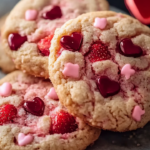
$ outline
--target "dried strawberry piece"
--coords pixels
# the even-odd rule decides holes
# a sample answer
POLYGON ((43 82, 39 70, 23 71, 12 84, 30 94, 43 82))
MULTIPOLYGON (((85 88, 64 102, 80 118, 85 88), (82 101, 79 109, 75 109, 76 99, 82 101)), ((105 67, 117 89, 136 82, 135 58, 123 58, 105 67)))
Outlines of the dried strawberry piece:
POLYGON ((51 45, 51 41, 54 35, 52 34, 48 36, 43 39, 40 40, 37 45, 38 45, 38 48, 40 52, 41 52, 43 56, 49 56, 50 52, 49 49, 51 45))
POLYGON ((95 43, 91 45, 90 50, 88 54, 88 59, 89 57, 90 62, 94 63, 94 62, 110 59, 111 57, 111 55, 109 51, 108 52, 108 47, 104 44, 101 42, 95 42, 95 43))
POLYGON ((52 115, 51 117, 52 121, 51 130, 51 134, 61 134, 70 133, 76 131, 76 130, 78 126, 77 126, 75 118, 68 113, 64 111, 59 111, 61 112, 57 112, 57 113, 52 115))
POLYGON ((9 121, 10 121, 16 117, 17 113, 17 108, 16 110, 15 106, 8 104, 1 106, 0 109, 0 125, 1 125, 9 121))

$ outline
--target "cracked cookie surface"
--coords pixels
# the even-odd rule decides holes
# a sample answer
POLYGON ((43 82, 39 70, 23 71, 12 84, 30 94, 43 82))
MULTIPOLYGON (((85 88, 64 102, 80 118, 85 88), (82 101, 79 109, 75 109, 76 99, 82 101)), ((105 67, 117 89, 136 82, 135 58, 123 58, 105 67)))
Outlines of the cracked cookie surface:
POLYGON ((106 0, 70 0, 33 0, 31 3, 31 0, 24 0, 19 2, 11 12, 6 22, 5 26, 3 30, 3 45, 6 50, 6 53, 13 59, 17 69, 19 69, 27 73, 38 77, 42 77, 49 78, 47 66, 48 66, 48 61, 49 49, 54 32, 57 27, 61 27, 65 22, 87 12, 103 10, 108 10, 108 4, 106 0))
POLYGON ((39 78, 35 78, 31 76, 25 74, 20 71, 16 71, 8 75, 4 78, 0 80, 0 132, 1 130, 0 139, 0 149, 7 150, 25 150, 29 149, 34 150, 40 149, 41 150, 63 150, 84 150, 88 145, 92 144, 98 138, 100 134, 100 130, 89 126, 80 119, 69 114, 66 109, 60 104, 58 98, 50 81, 39 78))
POLYGON ((49 71, 52 81, 62 104, 68 108, 69 112, 84 119, 88 123, 92 126, 98 127, 103 129, 122 132, 132 130, 143 127, 150 119, 149 115, 150 101, 150 90, 149 86, 150 78, 149 66, 150 62, 150 29, 136 20, 126 15, 113 12, 107 12, 95 12, 82 15, 75 19, 69 21, 56 31, 52 43, 50 51, 51 51, 49 59, 49 71))
MULTIPOLYGON (((5 52, 2 46, 1 42, 2 38, 1 40, 1 34, 0 36, 0 68, 6 73, 7 73, 11 72, 15 70, 15 66, 11 59, 10 60, 10 56, 9 58, 8 56, 5 52)), ((0 30, 2 30, 2 26, 3 26, 8 15, 6 15, 1 18, 0 19, 0 30)))

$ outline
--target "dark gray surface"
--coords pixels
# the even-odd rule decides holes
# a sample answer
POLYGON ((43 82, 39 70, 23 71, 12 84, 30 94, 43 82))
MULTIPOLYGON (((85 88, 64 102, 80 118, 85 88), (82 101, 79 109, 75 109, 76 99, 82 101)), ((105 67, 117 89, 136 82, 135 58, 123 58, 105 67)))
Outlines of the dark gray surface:
POLYGON ((13 7, 19 0, 0 0, 0 17, 12 9, 13 7))
POLYGON ((135 131, 122 133, 116 133, 108 131, 102 131, 102 133, 100 137, 95 143, 93 146, 88 148, 87 150, 150 150, 150 123, 143 128, 144 129, 139 129, 135 131))
MULTIPOLYGON (((144 129, 139 129, 135 131, 131 132, 121 133, 117 133, 106 131, 102 131, 102 133, 100 137, 95 143, 94 145, 87 148, 87 150, 150 150, 150 123, 143 128, 144 129)), ((0 16, 4 15, 5 13, 9 12, 16 2, 18 2, 18 0, 0 0, 0 16)), ((112 7, 111 6, 111 10, 122 12, 121 10, 116 9, 112 7)), ((1 79, 4 75, 1 71, 0 73, 0 77, 1 79)))

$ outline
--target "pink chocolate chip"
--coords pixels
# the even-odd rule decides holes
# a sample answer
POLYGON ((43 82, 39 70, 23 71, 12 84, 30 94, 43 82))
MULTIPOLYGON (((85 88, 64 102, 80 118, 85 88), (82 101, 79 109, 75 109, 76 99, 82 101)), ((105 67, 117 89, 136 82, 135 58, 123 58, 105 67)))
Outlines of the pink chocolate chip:
POLYGON ((38 13, 38 12, 39 11, 35 10, 29 9, 31 10, 27 10, 25 13, 25 19, 28 21, 36 20, 38 13))
POLYGON ((49 94, 48 92, 47 96, 52 99, 57 100, 59 99, 57 94, 54 88, 51 88, 49 94))
POLYGON ((18 145, 20 146, 24 146, 28 144, 32 143, 33 139, 34 139, 33 135, 29 134, 30 135, 26 135, 22 133, 19 133, 18 138, 18 145))
POLYGON ((134 73, 135 75, 135 70, 132 69, 130 64, 126 64, 126 66, 125 64, 121 70, 121 74, 124 75, 127 80, 131 77, 129 76, 132 76, 134 73))
POLYGON ((63 71, 61 72, 67 77, 79 78, 79 65, 77 64, 76 64, 69 63, 65 64, 65 67, 63 71))
POLYGON ((145 114, 145 110, 142 110, 140 106, 135 106, 133 110, 132 117, 134 120, 139 122, 140 120, 141 122, 141 116, 145 114))
POLYGON ((9 83, 8 82, 4 83, 4 84, 0 86, 0 95, 6 97, 10 96, 12 92, 12 85, 9 83))
POLYGON ((106 27, 107 23, 107 19, 105 18, 95 18, 94 26, 97 28, 104 29, 106 27))

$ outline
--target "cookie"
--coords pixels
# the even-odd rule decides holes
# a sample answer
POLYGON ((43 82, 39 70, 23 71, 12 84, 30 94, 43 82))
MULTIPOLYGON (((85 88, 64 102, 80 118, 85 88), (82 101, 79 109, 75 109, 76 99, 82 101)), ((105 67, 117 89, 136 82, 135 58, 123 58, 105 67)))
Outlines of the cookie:
POLYGON ((0 80, 0 114, 0 132, 1 130, 0 139, 0 149, 7 150, 25 150, 29 149, 34 150, 40 149, 41 150, 71 150, 84 150, 87 146, 91 144, 98 138, 100 134, 100 130, 89 126, 80 119, 69 114, 65 108, 59 103, 58 97, 52 85, 49 80, 44 80, 40 78, 35 78, 31 76, 25 74, 20 71, 16 71, 8 75, 4 78, 0 80))
MULTIPOLYGON (((7 73, 11 72, 15 70, 15 66, 11 59, 7 56, 2 46, 1 41, 1 36, 0 38, 0 68, 6 73, 7 73)), ((5 21, 7 17, 7 15, 3 17, 0 19, 0 30, 2 30, 2 26, 3 26, 5 21)))
POLYGON ((69 112, 76 116, 80 116, 82 118, 92 126, 107 130, 118 131, 122 132, 132 130, 143 127, 150 119, 149 113, 150 109, 150 88, 149 84, 150 80, 150 66, 149 68, 150 60, 150 29, 146 26, 142 24, 137 20, 125 15, 112 12, 102 11, 104 12, 95 12, 82 15, 75 19, 69 21, 56 31, 51 45, 49 61, 49 69, 51 80, 56 90, 62 104, 68 108, 69 112))
POLYGON ((3 43, 7 53, 9 54, 14 61, 15 64, 18 69, 22 70, 27 73, 35 76, 49 78, 48 68, 48 64, 49 48, 56 28, 61 26, 68 20, 75 18, 81 14, 92 11, 107 10, 108 8, 108 3, 104 0, 74 0, 40 0, 36 1, 24 0, 25 1, 20 1, 17 5, 12 11, 7 20, 5 27, 3 31, 3 43))

